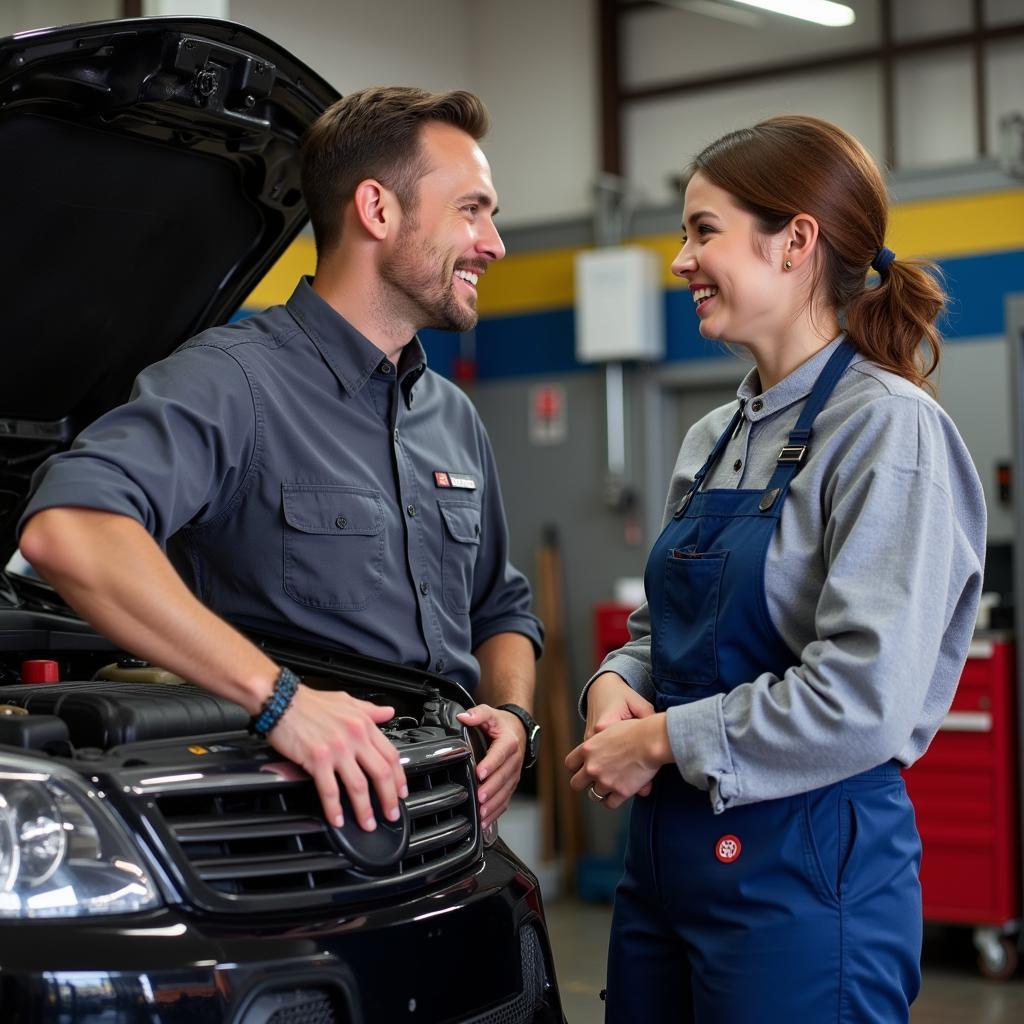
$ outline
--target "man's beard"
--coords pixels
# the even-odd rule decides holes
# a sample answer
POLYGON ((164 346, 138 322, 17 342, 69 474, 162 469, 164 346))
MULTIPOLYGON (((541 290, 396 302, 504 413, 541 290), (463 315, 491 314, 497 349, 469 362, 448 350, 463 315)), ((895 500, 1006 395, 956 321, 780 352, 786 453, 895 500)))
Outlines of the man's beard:
POLYGON ((477 311, 459 301, 455 289, 453 267, 448 267, 441 251, 427 243, 413 238, 417 225, 406 222, 399 233, 394 254, 384 261, 380 268, 381 277, 390 286, 399 305, 405 308, 393 310, 398 314, 409 314, 419 328, 432 328, 457 332, 469 331, 477 324, 478 316, 477 311))

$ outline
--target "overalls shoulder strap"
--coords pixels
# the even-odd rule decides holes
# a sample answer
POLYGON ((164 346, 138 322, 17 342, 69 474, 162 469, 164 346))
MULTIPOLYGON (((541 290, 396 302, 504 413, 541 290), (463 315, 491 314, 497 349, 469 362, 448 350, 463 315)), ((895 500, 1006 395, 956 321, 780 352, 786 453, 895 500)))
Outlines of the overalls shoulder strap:
POLYGON ((690 487, 677 505, 673 512, 673 518, 679 519, 685 512, 693 496, 700 488, 704 479, 720 458, 732 436, 739 426, 743 413, 743 405, 741 401, 740 406, 719 438, 702 467, 698 470, 690 487))
POLYGON ((776 504, 784 500, 795 476, 801 467, 810 445, 814 421, 831 396, 833 390, 857 351, 848 339, 844 339, 836 349, 821 372, 785 445, 779 453, 775 470, 770 480, 758 507, 762 513, 769 512, 776 504))

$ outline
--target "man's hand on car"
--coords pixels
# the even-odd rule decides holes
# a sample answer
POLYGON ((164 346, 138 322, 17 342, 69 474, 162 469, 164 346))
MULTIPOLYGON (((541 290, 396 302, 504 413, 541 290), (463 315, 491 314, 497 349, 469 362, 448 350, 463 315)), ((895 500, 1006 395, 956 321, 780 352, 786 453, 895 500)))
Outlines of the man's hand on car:
POLYGON ((359 826, 369 832, 377 826, 370 798, 370 784, 374 786, 387 819, 394 821, 400 817, 399 799, 408 797, 408 788, 398 752, 378 727, 394 717, 394 709, 357 699, 344 692, 325 692, 300 685, 288 709, 266 738, 276 751, 303 767, 314 780, 328 821, 339 827, 344 824, 339 791, 339 779, 350 797, 359 826))
POLYGON ((490 743, 486 756, 477 764, 477 776, 480 783, 478 790, 481 825, 484 829, 497 820, 506 809, 519 781, 527 742, 524 728, 519 718, 509 712, 483 704, 479 704, 458 716, 458 720, 465 725, 482 729, 490 743))

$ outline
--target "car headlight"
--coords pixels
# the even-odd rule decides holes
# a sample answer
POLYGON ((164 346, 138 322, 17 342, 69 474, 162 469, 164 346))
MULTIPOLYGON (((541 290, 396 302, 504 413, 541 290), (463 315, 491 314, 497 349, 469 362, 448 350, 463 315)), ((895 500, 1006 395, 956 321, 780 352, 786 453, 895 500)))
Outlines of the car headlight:
POLYGON ((0 918, 49 918, 131 913, 160 905, 159 897, 126 830, 96 791, 76 776, 46 769, 36 770, 25 762, 15 765, 7 757, 0 765, 0 918))

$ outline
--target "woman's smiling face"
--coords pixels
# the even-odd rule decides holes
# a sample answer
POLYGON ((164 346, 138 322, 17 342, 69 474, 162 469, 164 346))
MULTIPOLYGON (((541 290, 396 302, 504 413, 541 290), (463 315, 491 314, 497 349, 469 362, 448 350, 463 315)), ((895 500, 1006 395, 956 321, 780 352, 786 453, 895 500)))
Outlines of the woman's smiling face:
POLYGON ((755 217, 740 207, 729 193, 713 184, 697 171, 686 188, 683 213, 683 246, 670 267, 674 275, 688 279, 703 337, 748 345, 778 333, 793 315, 790 290, 781 286, 784 232, 766 238, 757 229, 755 217))

